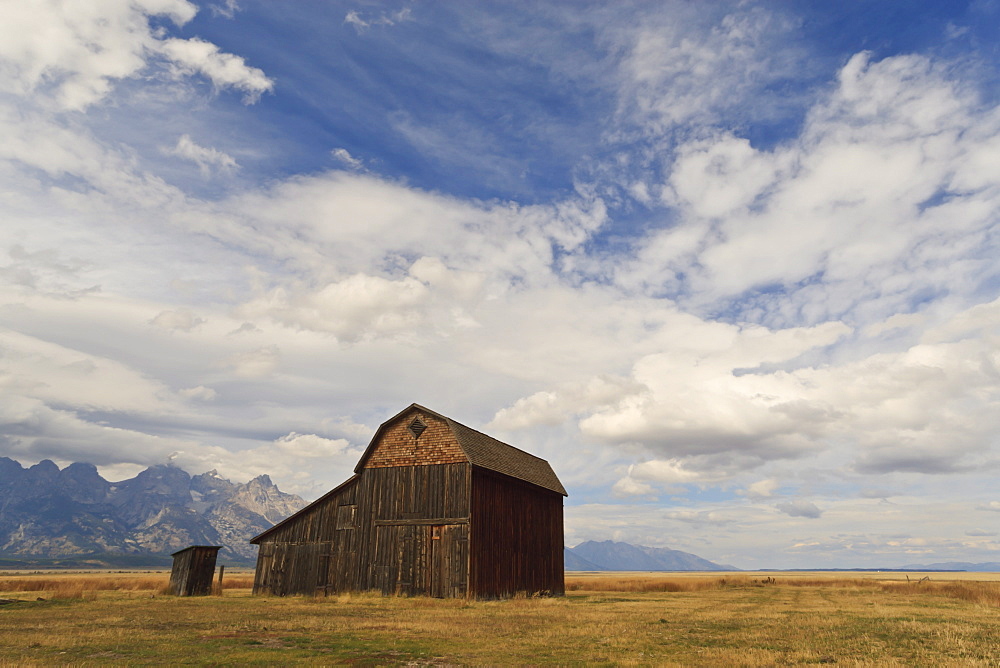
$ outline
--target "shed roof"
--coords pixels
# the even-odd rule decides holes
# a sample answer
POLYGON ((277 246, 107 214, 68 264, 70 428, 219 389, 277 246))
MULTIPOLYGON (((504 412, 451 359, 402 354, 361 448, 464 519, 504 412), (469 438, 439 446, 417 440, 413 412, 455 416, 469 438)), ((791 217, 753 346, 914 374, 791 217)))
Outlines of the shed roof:
POLYGON ((471 464, 477 467, 503 474, 558 493, 567 497, 567 493, 547 461, 498 440, 418 404, 414 403, 379 426, 368 447, 355 468, 355 473, 361 473, 368 459, 371 455, 382 434, 390 424, 411 412, 422 412, 441 419, 446 423, 471 464))
POLYGON ((217 551, 223 548, 220 546, 198 545, 192 545, 177 551, 171 554, 170 556, 175 556, 184 552, 191 550, 213 550, 217 551))

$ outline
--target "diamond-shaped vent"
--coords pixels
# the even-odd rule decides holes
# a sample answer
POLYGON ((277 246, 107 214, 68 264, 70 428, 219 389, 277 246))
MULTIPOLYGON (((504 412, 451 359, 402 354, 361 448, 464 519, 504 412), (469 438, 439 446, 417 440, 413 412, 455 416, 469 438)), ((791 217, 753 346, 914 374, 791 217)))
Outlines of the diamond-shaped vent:
POLYGON ((427 429, 427 425, 422 422, 419 417, 416 417, 408 426, 409 429, 413 434, 415 438, 419 438, 422 433, 427 429))

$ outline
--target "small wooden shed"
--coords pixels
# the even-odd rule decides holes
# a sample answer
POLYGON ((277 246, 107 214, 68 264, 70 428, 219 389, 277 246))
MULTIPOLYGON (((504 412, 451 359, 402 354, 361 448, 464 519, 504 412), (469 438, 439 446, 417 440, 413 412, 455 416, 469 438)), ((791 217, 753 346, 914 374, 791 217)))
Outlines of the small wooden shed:
POLYGON ((190 596, 209 595, 211 592, 218 552, 222 546, 212 546, 194 545, 172 553, 173 561, 168 593, 179 596, 190 596))
POLYGON ((429 595, 440 597, 505 597, 519 592, 563 594, 563 498, 567 493, 547 462, 415 403, 381 425, 358 463, 353 477, 308 506, 250 541, 260 546, 253 592, 280 595, 379 590, 386 594, 429 595))

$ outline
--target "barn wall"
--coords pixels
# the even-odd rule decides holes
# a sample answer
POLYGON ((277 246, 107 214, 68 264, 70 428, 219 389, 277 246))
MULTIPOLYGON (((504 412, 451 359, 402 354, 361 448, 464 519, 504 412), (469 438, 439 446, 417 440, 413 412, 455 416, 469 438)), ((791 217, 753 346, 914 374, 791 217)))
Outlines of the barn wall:
MULTIPOLYGON (((467 527, 469 519, 469 499, 468 495, 470 466, 466 463, 445 464, 364 469, 359 481, 359 497, 358 564, 357 579, 348 588, 358 590, 376 589, 386 593, 409 594, 430 593, 433 583, 426 575, 430 566, 443 556, 440 552, 431 552, 439 546, 430 534, 435 526, 460 526, 461 540, 467 541, 467 527)), ((454 568, 461 571, 463 594, 467 575, 467 557, 456 561, 454 568)))
POLYGON ((338 526, 338 517, 343 515, 342 509, 357 505, 357 480, 321 499, 262 539, 259 546, 253 593, 280 595, 323 593, 344 579, 339 574, 356 570, 356 529, 342 523, 338 526))
POLYGON ((387 593, 422 594, 447 589, 449 595, 465 591, 468 570, 469 466, 466 462, 434 465, 368 468, 340 492, 324 498, 261 540, 253 592, 279 595, 327 593, 376 589, 387 593), (354 506, 352 515, 345 509, 354 506))
POLYGON ((563 500, 562 495, 504 476, 474 468, 472 476, 470 535, 470 594, 484 598, 512 596, 518 592, 564 594, 563 548, 563 500))

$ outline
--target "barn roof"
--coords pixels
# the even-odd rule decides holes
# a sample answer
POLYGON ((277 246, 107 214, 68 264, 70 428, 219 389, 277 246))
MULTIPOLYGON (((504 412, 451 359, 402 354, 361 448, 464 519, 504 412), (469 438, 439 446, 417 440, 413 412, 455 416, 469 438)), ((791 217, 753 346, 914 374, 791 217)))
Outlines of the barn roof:
POLYGON ((417 411, 437 417, 446 423, 471 464, 477 467, 503 474, 558 493, 567 497, 567 493, 547 461, 516 448, 420 405, 414 403, 382 424, 376 432, 372 440, 355 469, 355 473, 360 473, 383 433, 388 426, 406 414, 417 411))

